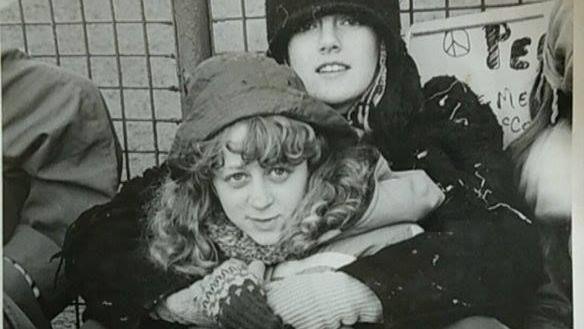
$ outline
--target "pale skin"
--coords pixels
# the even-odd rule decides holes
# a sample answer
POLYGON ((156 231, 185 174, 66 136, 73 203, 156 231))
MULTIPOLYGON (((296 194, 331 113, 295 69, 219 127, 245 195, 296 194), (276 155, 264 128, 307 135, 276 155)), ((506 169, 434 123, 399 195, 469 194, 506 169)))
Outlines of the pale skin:
POLYGON ((376 74, 379 51, 379 41, 374 30, 370 27, 362 24, 350 16, 337 14, 333 14, 319 18, 305 25, 300 31, 293 35, 288 44, 289 64, 303 81, 310 95, 332 106, 341 111, 345 111, 352 103, 356 99, 364 93, 376 74))
MULTIPOLYGON (((289 224, 289 220, 305 194, 309 176, 306 159, 298 165, 284 164, 278 164, 264 168, 256 161, 245 164, 241 156, 228 150, 225 146, 223 150, 224 166, 217 171, 213 179, 214 190, 226 215, 234 225, 250 236, 254 241, 261 245, 270 245, 278 243, 289 224)), ((247 132, 247 125, 239 123, 228 129, 226 145, 234 145, 237 149, 237 144, 244 139, 247 132)))

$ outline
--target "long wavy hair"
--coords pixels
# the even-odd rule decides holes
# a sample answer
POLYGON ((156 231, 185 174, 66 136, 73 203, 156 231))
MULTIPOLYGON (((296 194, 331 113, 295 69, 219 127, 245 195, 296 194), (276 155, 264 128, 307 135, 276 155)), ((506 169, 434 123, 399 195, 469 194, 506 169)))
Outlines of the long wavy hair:
POLYGON ((319 244, 324 233, 345 228, 353 223, 365 210, 373 168, 378 155, 377 150, 364 146, 335 146, 309 124, 282 116, 258 116, 241 120, 247 127, 247 134, 238 146, 227 145, 227 136, 231 126, 224 129, 208 140, 192 143, 176 156, 168 159, 168 164, 171 170, 163 180, 147 210, 147 232, 150 259, 161 267, 188 275, 204 275, 214 268, 219 262, 217 249, 205 230, 205 221, 212 221, 225 216, 218 199, 213 192, 212 181, 214 172, 223 165, 223 147, 240 154, 245 163, 257 161, 263 168, 280 163, 296 165, 307 161, 310 174, 307 190, 305 196, 291 218, 292 224, 280 243, 291 255, 303 256, 319 244))

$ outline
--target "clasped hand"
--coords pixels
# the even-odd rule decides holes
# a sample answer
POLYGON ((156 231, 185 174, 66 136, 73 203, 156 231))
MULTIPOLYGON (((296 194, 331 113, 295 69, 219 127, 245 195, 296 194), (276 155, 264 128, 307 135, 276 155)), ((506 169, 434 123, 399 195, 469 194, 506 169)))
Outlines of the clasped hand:
POLYGON ((263 282, 265 267, 260 261, 254 261, 248 265, 236 259, 230 259, 219 266, 210 274, 190 286, 171 295, 159 303, 151 315, 155 318, 187 325, 212 326, 218 324, 226 328, 276 328, 292 327, 296 329, 335 329, 361 322, 379 322, 381 317, 382 304, 369 288, 359 281, 344 273, 331 270, 292 275, 273 282, 263 282))

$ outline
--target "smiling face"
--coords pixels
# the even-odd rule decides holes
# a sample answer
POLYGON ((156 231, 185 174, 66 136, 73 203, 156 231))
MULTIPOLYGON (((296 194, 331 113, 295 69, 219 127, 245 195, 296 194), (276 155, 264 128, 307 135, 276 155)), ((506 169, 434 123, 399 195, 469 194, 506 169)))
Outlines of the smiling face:
POLYGON ((335 14, 325 16, 308 23, 290 39, 288 46, 289 63, 303 81, 310 95, 335 107, 339 107, 355 99, 365 92, 375 76, 379 53, 379 43, 375 32, 371 27, 363 25, 348 15, 335 14))
POLYGON ((229 150, 237 149, 248 133, 248 126, 244 123, 237 123, 226 132, 226 145, 223 149, 223 166, 215 171, 212 183, 216 194, 227 217, 232 223, 248 235, 256 242, 261 245, 277 244, 290 223, 290 218, 300 203, 305 194, 309 176, 307 161, 305 160, 296 165, 279 163, 265 166, 261 166, 257 161, 246 163, 240 154, 229 150))

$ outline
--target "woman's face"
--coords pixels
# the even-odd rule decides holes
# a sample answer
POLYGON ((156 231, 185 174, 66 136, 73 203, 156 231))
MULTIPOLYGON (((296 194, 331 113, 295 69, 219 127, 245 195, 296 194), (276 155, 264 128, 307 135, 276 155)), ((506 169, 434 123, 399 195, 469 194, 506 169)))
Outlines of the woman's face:
MULTIPOLYGON (((216 171, 213 181, 215 191, 225 213, 231 222, 248 235, 256 242, 261 245, 270 245, 278 243, 289 224, 289 220, 305 194, 309 176, 307 160, 297 165, 280 164, 265 168, 261 167, 257 161, 245 164, 240 154, 234 153, 223 147, 224 166, 216 171)), ((233 126, 227 134, 228 145, 238 145, 245 137, 247 133, 247 125, 239 123, 233 126)))
POLYGON ((363 94, 372 81, 376 72, 379 53, 379 44, 376 34, 372 28, 361 24, 349 16, 336 14, 322 17, 311 22, 293 36, 288 45, 289 63, 303 81, 310 95, 333 106, 343 104, 353 100, 363 94))

